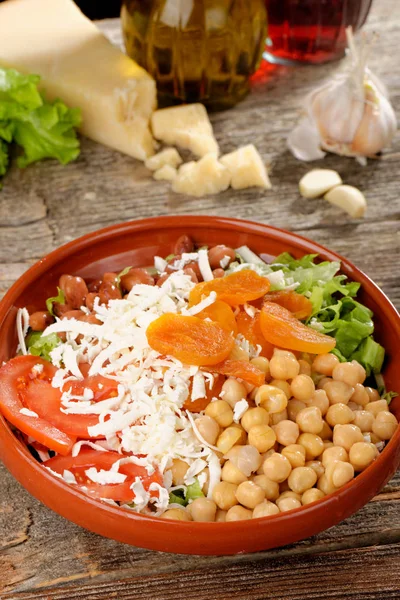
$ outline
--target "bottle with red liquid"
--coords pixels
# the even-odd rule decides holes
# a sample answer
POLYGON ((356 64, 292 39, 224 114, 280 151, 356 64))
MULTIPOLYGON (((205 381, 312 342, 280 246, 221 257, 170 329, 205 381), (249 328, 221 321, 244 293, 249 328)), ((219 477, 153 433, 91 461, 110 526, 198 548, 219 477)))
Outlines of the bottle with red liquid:
POLYGON ((355 32, 364 24, 373 0, 265 0, 268 16, 268 35, 264 58, 270 62, 279 63, 303 62, 310 63, 322 63, 339 58, 343 55, 346 45, 346 39, 345 28, 351 26, 355 32))

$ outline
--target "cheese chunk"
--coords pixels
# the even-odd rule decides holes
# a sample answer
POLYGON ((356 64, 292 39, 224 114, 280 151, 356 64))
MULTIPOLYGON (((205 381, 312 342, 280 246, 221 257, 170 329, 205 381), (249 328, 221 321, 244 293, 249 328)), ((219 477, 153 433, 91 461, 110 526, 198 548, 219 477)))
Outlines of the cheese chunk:
POLYGON ((177 174, 177 170, 173 167, 171 165, 165 164, 165 165, 153 172, 153 178, 156 180, 163 180, 172 181, 176 178, 177 174))
POLYGON ((223 165, 218 160, 214 153, 210 153, 205 156, 196 162, 193 161, 185 164, 180 167, 178 174, 172 184, 172 188, 175 192, 182 193, 198 197, 209 194, 216 194, 227 189, 231 179, 230 171, 223 165))
POLYGON ((258 152, 253 144, 249 144, 221 157, 220 162, 228 168, 231 174, 231 187, 235 189, 242 189, 255 186, 270 189, 271 186, 266 169, 258 152))
POLYGON ((149 129, 150 116, 156 106, 156 89, 154 80, 138 65, 110 43, 90 20, 85 17, 72 0, 9 0, 0 4, 0 66, 14 68, 22 72, 38 74, 42 79, 41 84, 49 99, 59 98, 72 107, 80 107, 83 117, 81 131, 90 138, 143 161, 154 152, 154 141, 149 129))
POLYGON ((155 111, 152 116, 151 120, 151 124, 154 137, 170 145, 176 145, 190 150, 197 156, 202 157, 209 153, 219 153, 218 144, 214 137, 211 123, 210 123, 206 109, 202 104, 198 104, 185 105, 162 109, 155 111))
POLYGON ((175 169, 183 162, 179 154, 175 148, 167 148, 165 149, 146 160, 145 165, 149 170, 156 171, 160 169, 165 166, 169 166, 175 169))

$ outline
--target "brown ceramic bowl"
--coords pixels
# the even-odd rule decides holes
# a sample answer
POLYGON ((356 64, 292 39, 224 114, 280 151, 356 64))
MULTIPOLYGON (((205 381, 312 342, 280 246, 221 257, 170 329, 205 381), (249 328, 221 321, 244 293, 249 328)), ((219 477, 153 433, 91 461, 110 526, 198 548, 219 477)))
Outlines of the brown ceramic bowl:
MULTIPOLYGON (((124 542, 149 549, 180 553, 216 555, 258 551, 291 543, 313 535, 336 524, 358 510, 372 498, 394 474, 400 462, 400 428, 374 463, 351 482, 335 493, 313 504, 285 513, 265 518, 241 522, 218 523, 174 522, 137 514, 110 506, 89 498, 62 481, 55 478, 36 462, 24 445, 15 437, 6 421, 0 417, 0 457, 11 472, 29 492, 57 513, 94 532, 124 542)), ((84 277, 96 277, 108 270, 118 270, 128 265, 138 266, 152 263, 153 255, 168 255, 175 240, 184 233, 190 234, 199 245, 223 243, 235 247, 246 244, 259 254, 276 255, 286 250, 299 257, 306 253, 317 253, 324 259, 342 261, 342 271, 352 279, 362 284, 361 298, 375 313, 376 337, 387 349, 387 360, 384 373, 388 389, 400 392, 400 375, 394 359, 399 350, 400 330, 400 317, 391 303, 370 279, 345 259, 315 243, 291 233, 265 225, 232 219, 200 216, 179 216, 143 220, 116 225, 85 236, 56 250, 29 269, 13 286, 0 304, 0 364, 14 355, 16 347, 15 314, 18 307, 26 306, 38 310, 53 293, 59 277, 63 273, 78 274, 84 277)), ((392 402, 391 408, 400 420, 400 396, 392 402)))

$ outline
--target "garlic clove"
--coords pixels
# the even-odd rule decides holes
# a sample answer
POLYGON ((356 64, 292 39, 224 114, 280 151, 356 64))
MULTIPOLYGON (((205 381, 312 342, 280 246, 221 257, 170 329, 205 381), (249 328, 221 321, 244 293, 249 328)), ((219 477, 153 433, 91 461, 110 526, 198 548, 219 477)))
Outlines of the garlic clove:
POLYGON ((328 169, 314 169, 305 174, 299 182, 299 190, 301 195, 305 198, 313 199, 322 196, 335 187, 342 184, 342 180, 340 176, 336 171, 328 169))
POLYGON ((352 186, 346 185, 339 185, 324 195, 324 199, 348 213, 352 218, 359 218, 363 216, 367 206, 365 197, 360 190, 352 186))
POLYGON ((325 152, 322 151, 320 147, 321 143, 321 138, 318 130, 313 120, 305 116, 289 135, 287 142, 288 147, 296 158, 305 162, 321 159, 325 157, 325 152))

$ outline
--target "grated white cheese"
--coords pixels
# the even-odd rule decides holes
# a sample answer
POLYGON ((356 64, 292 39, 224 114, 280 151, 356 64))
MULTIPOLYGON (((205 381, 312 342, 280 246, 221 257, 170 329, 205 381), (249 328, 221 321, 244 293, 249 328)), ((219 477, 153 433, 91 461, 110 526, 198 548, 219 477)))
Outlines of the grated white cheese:
POLYGON ((224 269, 229 265, 231 259, 230 256, 226 255, 220 260, 220 266, 223 270, 224 269))
POLYGON ((19 344, 18 349, 21 350, 22 354, 25 355, 28 353, 27 350, 25 340, 26 335, 29 328, 29 314, 26 308, 20 308, 17 312, 16 321, 17 333, 19 344))
POLYGON ((89 467, 91 468, 85 470, 85 473, 88 478, 95 483, 103 485, 114 484, 118 484, 122 483, 127 479, 127 475, 110 470, 108 471, 102 469, 98 470, 94 467, 89 467))
POLYGON ((235 423, 238 423, 249 407, 248 401, 244 398, 243 398, 235 404, 234 409, 234 415, 233 419, 235 423))
POLYGON ((32 367, 32 372, 37 373, 35 374, 40 374, 42 373, 44 369, 44 365, 42 364, 37 364, 32 367))
POLYGON ((202 277, 204 281, 210 281, 214 279, 214 277, 210 265, 208 255, 208 249, 200 249, 198 252, 198 259, 199 267, 202 277))
POLYGON ((100 452, 102 452, 106 451, 106 449, 98 443, 91 442, 91 441, 82 440, 78 442, 77 442, 73 445, 71 453, 72 457, 75 457, 80 453, 82 446, 88 446, 100 452))
POLYGON ((168 263, 166 260, 161 257, 157 256, 155 256, 154 259, 154 266, 156 270, 160 273, 163 273, 168 263))
POLYGON ((204 398, 206 396, 206 392, 205 379, 204 375, 201 371, 197 371, 193 377, 192 389, 191 396, 191 400, 194 401, 200 398, 204 398))
POLYGON ((207 297, 202 300, 197 304, 189 308, 182 311, 182 314, 186 314, 189 315, 194 316, 199 313, 206 308, 216 302, 217 296, 216 292, 212 291, 207 297))
POLYGON ((20 413, 26 416, 35 417, 33 418, 38 418, 39 416, 37 413, 29 409, 24 407, 19 410, 20 413))
POLYGON ((250 318, 254 318, 256 313, 256 308, 253 306, 246 303, 243 306, 244 309, 247 314, 250 318))

